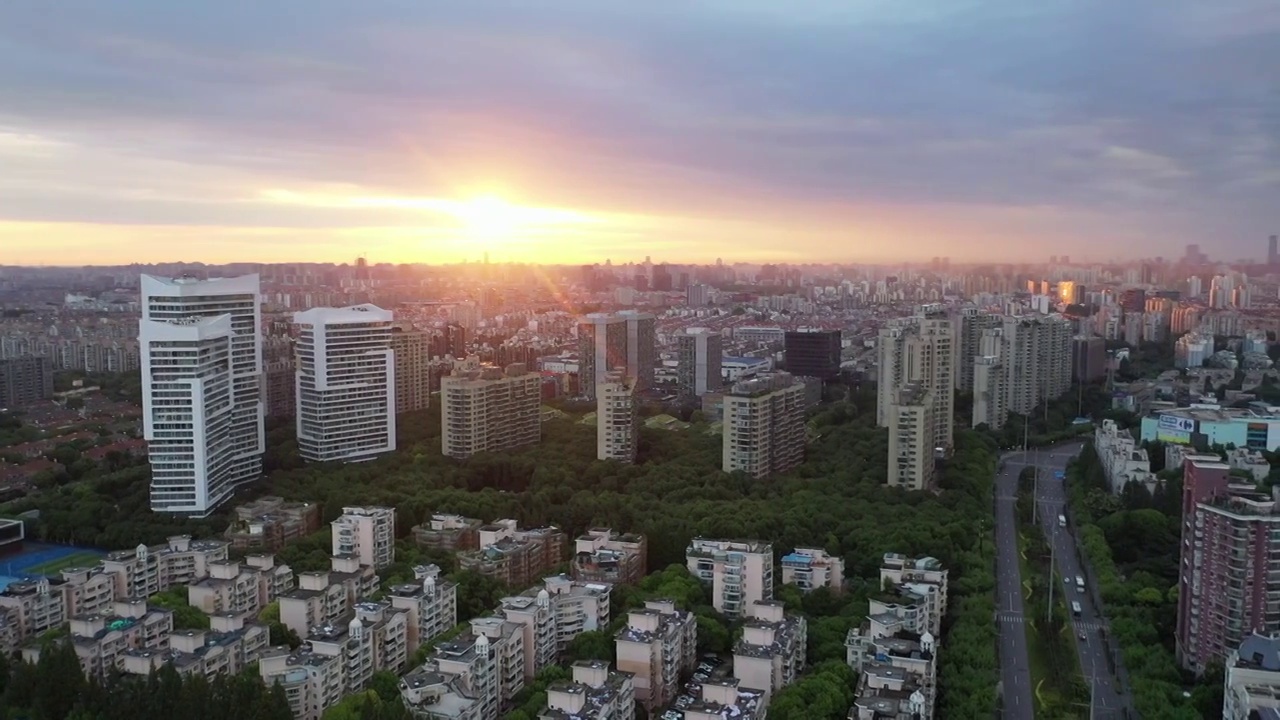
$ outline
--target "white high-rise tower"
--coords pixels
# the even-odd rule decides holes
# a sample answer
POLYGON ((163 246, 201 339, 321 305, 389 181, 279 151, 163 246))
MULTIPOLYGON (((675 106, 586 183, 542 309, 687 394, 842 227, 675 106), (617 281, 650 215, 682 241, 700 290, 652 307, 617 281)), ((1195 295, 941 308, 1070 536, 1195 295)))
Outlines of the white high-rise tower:
POLYGON ((264 444, 264 416, 260 385, 262 366, 258 275, 201 280, 186 276, 172 279, 141 275, 142 318, 139 333, 143 388, 144 430, 152 472, 150 505, 153 511, 205 516, 226 500, 240 487, 261 477, 264 444))
POLYGON ((299 453, 306 461, 315 462, 367 460, 396 449, 395 361, 391 348, 392 312, 369 304, 343 308, 315 308, 294 314, 294 322, 298 326, 297 361, 297 434, 299 453))

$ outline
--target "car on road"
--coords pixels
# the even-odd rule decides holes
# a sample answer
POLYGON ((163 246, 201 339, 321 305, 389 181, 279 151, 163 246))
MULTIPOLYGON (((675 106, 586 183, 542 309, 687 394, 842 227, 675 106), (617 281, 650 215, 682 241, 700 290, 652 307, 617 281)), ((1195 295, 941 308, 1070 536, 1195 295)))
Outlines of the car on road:
POLYGON ((1078 633, 1078 638, 1083 641, 1087 640, 1087 634, 1083 631, 1082 631, 1078 633))

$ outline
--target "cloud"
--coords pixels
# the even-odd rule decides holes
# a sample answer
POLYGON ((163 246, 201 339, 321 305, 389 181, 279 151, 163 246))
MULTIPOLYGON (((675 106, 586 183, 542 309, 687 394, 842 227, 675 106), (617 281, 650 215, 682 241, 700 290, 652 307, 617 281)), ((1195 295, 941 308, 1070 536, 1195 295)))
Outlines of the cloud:
POLYGON ((1213 238, 1231 255, 1250 254, 1273 224, 1280 142, 1273 68, 1280 66, 1280 12, 1264 0, 1195 1, 1077 0, 894 3, 885 0, 717 1, 679 5, 500 0, 491 3, 315 0, 246 5, 138 0, 108 7, 92 0, 63 0, 55 11, 22 3, 0 4, 0 218, 25 222, 186 226, 331 228, 405 226, 425 221, 402 207, 325 208, 260 202, 263 189, 350 186, 370 197, 464 199, 497 194, 517 205, 646 219, 626 226, 631 247, 666 247, 657 226, 698 227, 708 256, 789 251, 824 257, 843 255, 858 218, 875 218, 877 236, 925 232, 930 243, 895 243, 900 252, 959 257, 979 249, 942 252, 990 223, 985 249, 1002 248, 1001 257, 1047 255, 1021 233, 1070 238, 1124 223, 1133 253, 1172 254, 1171 245, 1213 238), (1028 210, 1045 228, 1010 222, 1028 210), (928 218, 928 232, 901 207, 928 218))

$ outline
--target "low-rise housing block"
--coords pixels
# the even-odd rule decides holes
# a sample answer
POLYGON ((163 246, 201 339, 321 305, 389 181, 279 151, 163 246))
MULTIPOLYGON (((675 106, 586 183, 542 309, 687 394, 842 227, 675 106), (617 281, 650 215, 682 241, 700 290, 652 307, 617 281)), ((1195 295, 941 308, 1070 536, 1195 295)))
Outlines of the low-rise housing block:
POLYGON ((565 534, 557 528, 552 527, 519 530, 516 520, 504 519, 480 528, 478 532, 478 549, 459 553, 457 557, 460 569, 474 571, 510 586, 523 587, 531 584, 541 575, 555 567, 564 558, 565 534))
POLYGON ((754 602, 743 625, 743 635, 734 647, 733 674, 744 686, 762 690, 765 695, 765 704, 780 689, 795 682, 805 666, 807 647, 807 626, 805 618, 799 615, 785 615, 782 603, 774 601, 754 602))
POLYGON ((618 632, 616 639, 617 666, 619 671, 634 675, 635 699, 651 712, 673 701, 679 692, 681 674, 692 672, 696 664, 697 624, 692 613, 676 609, 673 600, 651 600, 644 603, 646 607, 628 612, 627 625, 618 632))
POLYGON ((773 599, 773 550, 771 544, 754 541, 737 541, 694 538, 685 553, 689 572, 712 587, 712 603, 716 610, 731 618, 742 617, 755 602, 773 599))
POLYGON ((611 671, 608 662, 601 660, 582 660, 574 663, 572 667, 572 680, 552 684, 547 689, 547 708, 540 713, 539 720, 633 720, 635 713, 634 684, 631 673, 611 671))
POLYGON ((575 580, 630 584, 636 584, 647 575, 647 541, 644 535, 627 533, 621 534, 607 528, 592 528, 584 535, 576 539, 572 571, 575 580))

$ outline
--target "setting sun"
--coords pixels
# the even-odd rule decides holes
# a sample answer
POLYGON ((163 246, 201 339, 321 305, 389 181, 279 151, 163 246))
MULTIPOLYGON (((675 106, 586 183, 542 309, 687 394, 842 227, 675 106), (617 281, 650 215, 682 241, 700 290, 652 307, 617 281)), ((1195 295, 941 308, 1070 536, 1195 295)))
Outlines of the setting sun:
POLYGON ((469 234, 477 238, 491 239, 508 237, 518 232, 528 221, 528 212, 499 198, 491 196, 482 196, 457 205, 452 214, 463 223, 464 227, 469 234))

